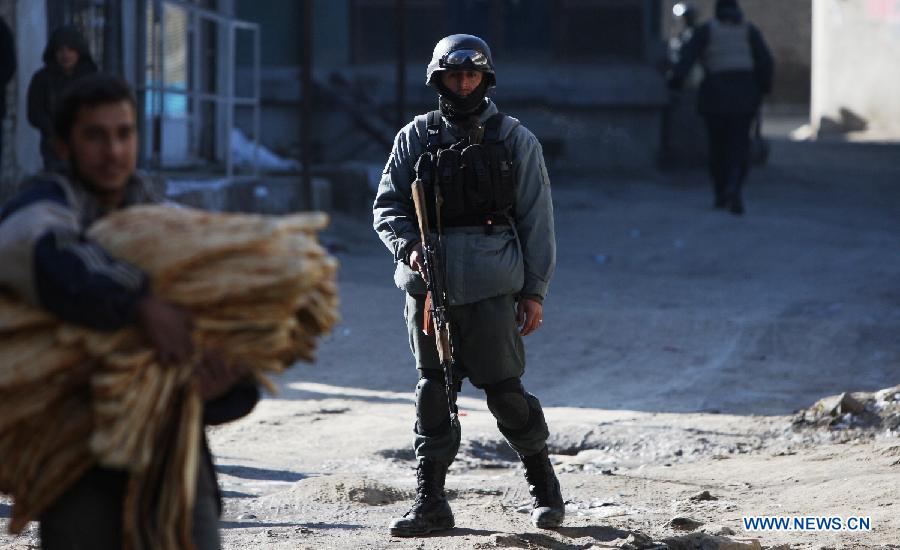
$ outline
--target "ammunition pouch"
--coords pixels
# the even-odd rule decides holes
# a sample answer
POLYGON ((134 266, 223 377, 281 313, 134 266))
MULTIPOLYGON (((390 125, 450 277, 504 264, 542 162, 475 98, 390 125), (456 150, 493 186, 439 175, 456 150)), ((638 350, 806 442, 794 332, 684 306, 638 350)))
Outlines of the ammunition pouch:
POLYGON ((469 143, 470 138, 466 137, 448 147, 441 143, 441 125, 439 113, 436 111, 428 114, 428 146, 417 164, 417 176, 423 181, 429 210, 429 218, 434 226, 437 219, 435 205, 440 201, 441 225, 447 227, 484 226, 486 230, 492 230, 494 226, 508 225, 508 216, 512 214, 515 206, 515 189, 509 156, 505 145, 498 135, 505 115, 497 113, 485 122, 483 142, 479 143, 469 143))

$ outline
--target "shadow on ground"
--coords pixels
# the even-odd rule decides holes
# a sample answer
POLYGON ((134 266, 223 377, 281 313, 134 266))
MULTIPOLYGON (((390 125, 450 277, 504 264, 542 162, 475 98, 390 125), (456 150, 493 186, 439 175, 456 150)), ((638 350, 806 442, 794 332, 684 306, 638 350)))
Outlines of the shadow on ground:
POLYGON ((218 473, 240 478, 245 479, 268 481, 296 482, 307 477, 299 473, 285 470, 275 470, 251 467, 239 465, 216 465, 216 470, 218 473))

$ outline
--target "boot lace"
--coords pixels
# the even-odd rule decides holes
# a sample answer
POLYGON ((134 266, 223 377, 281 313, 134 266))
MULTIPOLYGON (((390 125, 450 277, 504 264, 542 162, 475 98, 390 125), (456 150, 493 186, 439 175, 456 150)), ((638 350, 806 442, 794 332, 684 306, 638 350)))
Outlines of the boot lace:
POLYGON ((443 492, 442 485, 440 478, 440 466, 430 461, 421 461, 417 467, 416 473, 417 485, 416 493, 410 510, 405 513, 404 518, 415 512, 421 507, 432 501, 441 497, 443 492))
POLYGON ((533 500, 534 507, 552 507, 555 493, 555 475, 552 474, 551 466, 548 459, 541 460, 542 456, 536 460, 527 460, 523 461, 525 468, 525 475, 533 500))

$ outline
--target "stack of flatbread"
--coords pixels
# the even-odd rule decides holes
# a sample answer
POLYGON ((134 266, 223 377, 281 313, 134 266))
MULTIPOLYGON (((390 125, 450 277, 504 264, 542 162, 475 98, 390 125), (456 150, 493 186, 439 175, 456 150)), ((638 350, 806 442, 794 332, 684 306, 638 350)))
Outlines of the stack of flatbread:
POLYGON ((190 311, 195 319, 194 340, 198 351, 191 363, 170 368, 157 363, 154 352, 134 328, 102 333, 64 323, 9 296, 0 295, 0 491, 14 495, 15 503, 9 531, 18 533, 93 465, 125 469, 130 473, 124 511, 126 548, 190 548, 190 529, 202 428, 202 406, 191 375, 204 350, 212 349, 227 362, 246 364, 261 385, 275 391, 267 374, 278 373, 298 360, 312 361, 317 338, 337 324, 336 261, 317 243, 317 233, 328 223, 325 214, 300 214, 282 217, 215 213, 165 206, 139 206, 113 213, 90 228, 88 234, 114 256, 140 267, 150 276, 153 293, 190 311))

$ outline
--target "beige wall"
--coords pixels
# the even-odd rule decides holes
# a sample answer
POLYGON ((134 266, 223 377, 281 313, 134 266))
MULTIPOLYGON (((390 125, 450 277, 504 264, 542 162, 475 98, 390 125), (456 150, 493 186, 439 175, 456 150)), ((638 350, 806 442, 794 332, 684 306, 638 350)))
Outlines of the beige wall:
MULTIPOLYGON (((741 0, 740 4, 747 18, 760 29, 774 56, 776 65, 774 89, 769 101, 778 104, 807 104, 810 99, 812 32, 812 0, 741 0)), ((680 29, 680 23, 674 22, 671 13, 671 8, 678 0, 665 0, 664 5, 664 29, 669 29, 670 37, 680 29)), ((693 4, 699 9, 701 22, 712 16, 716 0, 692 0, 693 4)))
POLYGON ((900 71, 897 64, 900 59, 900 0, 816 0, 814 15, 815 35, 811 121, 814 129, 821 133, 855 131, 862 131, 876 139, 900 139, 900 71))

